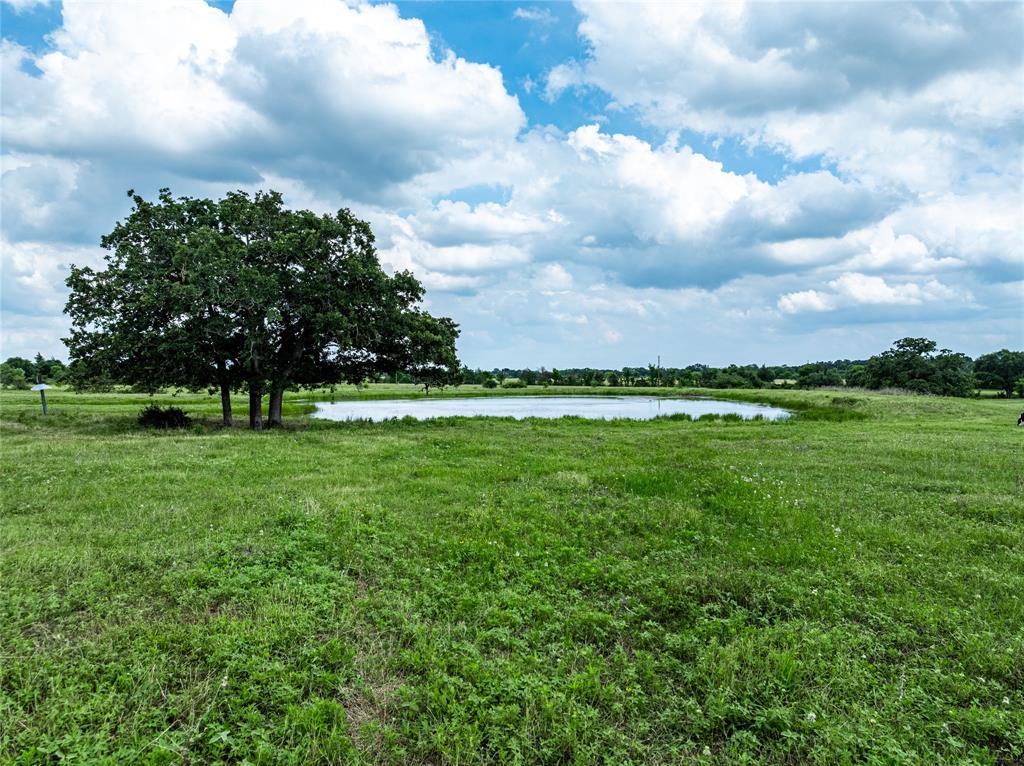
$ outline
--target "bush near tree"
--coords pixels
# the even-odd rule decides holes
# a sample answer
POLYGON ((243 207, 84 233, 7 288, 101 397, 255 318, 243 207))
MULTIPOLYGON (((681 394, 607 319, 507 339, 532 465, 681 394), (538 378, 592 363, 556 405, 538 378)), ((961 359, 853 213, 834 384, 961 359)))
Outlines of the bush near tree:
POLYGON ((148 406, 141 411, 137 422, 144 427, 163 429, 180 429, 189 427, 192 421, 182 409, 173 406, 163 407, 154 404, 148 406))

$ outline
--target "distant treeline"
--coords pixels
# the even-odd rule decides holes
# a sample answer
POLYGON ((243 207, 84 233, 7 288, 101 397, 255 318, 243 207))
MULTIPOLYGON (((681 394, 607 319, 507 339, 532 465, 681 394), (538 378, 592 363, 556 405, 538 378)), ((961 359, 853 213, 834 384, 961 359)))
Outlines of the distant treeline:
MULTIPOLYGON (((521 388, 529 386, 646 387, 694 387, 719 389, 849 387, 873 389, 899 389, 920 393, 953 396, 971 396, 981 389, 994 390, 1001 396, 1024 396, 1024 352, 1004 349, 972 359, 966 355, 937 347, 936 342, 923 338, 905 338, 895 342, 891 349, 864 360, 845 359, 794 365, 733 365, 722 367, 694 364, 682 368, 653 365, 615 369, 586 368, 536 369, 529 368, 461 369, 461 382, 493 388, 521 388)), ((7 388, 28 388, 37 378, 52 383, 60 383, 75 373, 57 359, 45 359, 37 353, 34 361, 17 357, 8 358, 0 367, 0 384, 7 388)), ((417 382, 405 373, 381 378, 380 381, 417 382)))
POLYGON ((0 383, 4 388, 17 389, 27 389, 38 380, 47 383, 61 383, 66 379, 68 370, 63 362, 54 358, 46 359, 40 354, 36 354, 35 359, 31 360, 20 357, 10 357, 0 365, 0 383))
POLYGON ((996 390, 1003 396, 1024 396, 1024 352, 1001 350, 972 359, 966 355, 937 347, 936 342, 923 338, 904 338, 894 343, 892 348, 866 360, 845 359, 814 362, 801 365, 730 365, 722 368, 697 363, 684 367, 660 367, 654 364, 616 369, 588 368, 498 368, 487 370, 462 368, 462 382, 492 387, 517 388, 540 385, 556 386, 643 387, 694 387, 719 389, 849 387, 876 389, 900 389, 918 393, 954 396, 972 396, 980 389, 996 390))
POLYGON ((581 368, 525 369, 506 368, 487 370, 462 369, 463 382, 485 385, 490 381, 511 387, 520 382, 526 385, 638 387, 760 388, 802 385, 841 385, 850 368, 865 365, 867 361, 839 360, 798 366, 732 365, 720 368, 701 364, 695 364, 680 368, 651 365, 644 367, 624 367, 620 369, 581 368))

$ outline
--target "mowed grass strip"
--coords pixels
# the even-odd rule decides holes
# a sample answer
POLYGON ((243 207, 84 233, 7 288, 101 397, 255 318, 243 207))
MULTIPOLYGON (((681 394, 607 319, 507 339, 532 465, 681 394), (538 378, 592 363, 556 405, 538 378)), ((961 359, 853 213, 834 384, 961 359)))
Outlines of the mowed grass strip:
MULTIPOLYGON (((1024 759, 1024 429, 1014 428, 1019 402, 882 396, 841 392, 706 392, 793 407, 804 414, 787 423, 457 419, 418 423, 335 424, 303 420, 308 404, 291 402, 289 429, 261 434, 215 426, 218 403, 204 396, 165 397, 199 418, 191 431, 166 433, 138 430, 132 419, 149 398, 120 394, 81 396, 55 390, 46 420, 29 394, 3 392, 0 422, 0 763, 482 764, 855 763, 1020 763, 1024 759)), ((411 395, 401 386, 342 395, 411 395)))

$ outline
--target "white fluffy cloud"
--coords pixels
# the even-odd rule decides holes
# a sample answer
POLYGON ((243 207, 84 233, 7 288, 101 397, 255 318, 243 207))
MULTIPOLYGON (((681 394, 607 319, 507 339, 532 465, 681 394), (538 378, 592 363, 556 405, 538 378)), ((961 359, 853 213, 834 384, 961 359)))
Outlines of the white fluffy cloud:
MULTIPOLYGON (((452 314, 463 325, 463 353, 470 364, 642 363, 659 352, 678 363, 739 361, 758 348, 775 348, 783 361, 810 343, 825 357, 837 322, 878 324, 874 331, 849 330, 857 348, 837 349, 832 356, 875 351, 900 334, 957 333, 969 339, 965 316, 988 317, 987 345, 1020 344, 1019 285, 1024 276, 1021 129, 1024 125, 1019 4, 973 6, 848 4, 580 4, 580 33, 591 55, 551 69, 544 93, 553 101, 603 93, 612 112, 640 115, 646 136, 604 128, 605 115, 565 130, 529 122, 495 62, 473 62, 435 47, 423 23, 389 6, 318 0, 274 4, 238 0, 229 13, 199 0, 169 0, 138 5, 65 2, 62 24, 42 54, 2 42, 3 336, 5 350, 58 353, 66 265, 96 258, 98 236, 126 211, 126 188, 219 196, 226 188, 279 188, 291 205, 325 210, 345 205, 372 222, 387 267, 412 269, 426 285, 432 308, 452 314), (807 163, 770 181, 698 151, 686 142, 696 133, 807 163)), ((556 15, 533 7, 509 11, 522 28, 559 24, 556 15)))
POLYGON ((587 60, 556 66, 547 81, 550 96, 570 86, 590 85, 606 91, 619 105, 638 109, 648 121, 667 129, 686 127, 703 132, 738 135, 748 141, 777 147, 797 158, 821 155, 874 184, 897 183, 915 190, 943 190, 960 183, 981 164, 1013 161, 1019 178, 1019 132, 1024 113, 1021 30, 1024 12, 1019 4, 857 3, 691 3, 621 4, 580 1, 580 33, 593 53, 587 60))
POLYGON ((114 156, 138 166, 226 182, 252 182, 268 171, 342 189, 350 199, 387 199, 399 184, 514 139, 525 119, 515 97, 506 92, 499 70, 449 54, 437 59, 421 21, 401 18, 394 6, 351 6, 332 0, 271 4, 239 0, 229 15, 199 0, 144 4, 65 3, 63 26, 54 36, 55 49, 32 60, 40 75, 24 70, 28 51, 6 43, 3 58, 4 145, 15 151, 102 161, 114 156))
POLYGON ((778 299, 778 307, 785 314, 828 311, 849 306, 875 306, 879 305, 918 306, 925 303, 948 302, 970 305, 974 300, 970 292, 956 289, 933 279, 922 282, 906 281, 891 283, 882 277, 853 272, 843 274, 827 283, 827 291, 813 289, 784 294, 778 299))
POLYGON ((43 316, 59 314, 62 309, 66 295, 64 284, 68 267, 72 263, 79 265, 97 265, 100 261, 102 251, 98 248, 55 247, 38 243, 14 242, 0 239, 0 271, 3 275, 2 284, 2 303, 5 311, 31 316, 43 316))
POLYGON ((457 245, 484 244, 491 248, 496 263, 509 262, 499 245, 513 245, 534 260, 572 263, 601 270, 607 278, 638 287, 657 286, 669 288, 718 285, 751 272, 765 273, 814 267, 822 259, 791 258, 785 247, 774 247, 795 237, 840 238, 887 213, 888 200, 824 171, 794 175, 773 186, 752 175, 727 172, 721 164, 669 139, 658 147, 631 135, 606 133, 597 125, 586 125, 566 134, 553 130, 533 130, 519 140, 508 163, 495 169, 511 192, 507 202, 470 204, 443 200, 402 220, 402 250, 448 248, 457 245))
POLYGON ((549 263, 538 269, 533 282, 534 286, 546 294, 550 294, 569 291, 574 286, 574 281, 570 272, 563 266, 557 263, 549 263))
POLYGON ((452 242, 483 244, 495 244, 535 235, 541 235, 555 225, 547 215, 531 215, 511 209, 507 206, 495 203, 481 203, 473 206, 461 201, 451 201, 446 199, 440 201, 435 207, 419 212, 409 217, 410 222, 422 237, 436 244, 444 244, 452 242))

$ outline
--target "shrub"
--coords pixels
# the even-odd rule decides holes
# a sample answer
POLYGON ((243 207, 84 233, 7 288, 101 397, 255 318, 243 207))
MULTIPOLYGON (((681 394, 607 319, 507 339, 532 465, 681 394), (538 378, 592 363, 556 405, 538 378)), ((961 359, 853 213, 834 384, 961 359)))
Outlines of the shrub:
POLYGON ((28 389, 30 385, 23 369, 12 365, 8 363, 0 364, 0 387, 12 389, 28 389))
POLYGON ((489 378, 482 383, 482 387, 489 389, 495 389, 498 385, 498 381, 493 378, 489 378))
POLYGON ((138 420, 139 424, 144 427, 167 429, 175 429, 186 428, 191 424, 191 420, 182 409, 172 406, 164 408, 157 405, 149 405, 141 411, 138 420))
POLYGON ((513 389, 526 388, 527 386, 526 382, 520 379, 516 378, 509 378, 504 380, 501 384, 503 388, 513 389))

